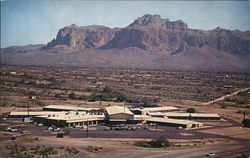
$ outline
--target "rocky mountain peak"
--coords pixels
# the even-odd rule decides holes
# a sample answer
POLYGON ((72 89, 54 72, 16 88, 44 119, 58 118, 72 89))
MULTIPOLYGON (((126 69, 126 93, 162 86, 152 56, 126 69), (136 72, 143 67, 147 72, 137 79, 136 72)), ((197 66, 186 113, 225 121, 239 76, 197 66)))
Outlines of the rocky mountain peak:
POLYGON ((98 25, 82 26, 78 26, 74 24, 67 26, 59 30, 55 40, 54 38, 51 42, 50 41, 44 49, 54 48, 54 47, 58 45, 62 45, 67 46, 74 49, 75 49, 98 48, 104 45, 110 40, 114 37, 115 32, 120 29, 113 29, 103 26, 98 25))
POLYGON ((172 22, 168 20, 170 19, 162 19, 160 15, 156 14, 156 15, 145 14, 147 15, 141 16, 143 17, 138 17, 135 21, 128 26, 129 27, 148 27, 159 28, 171 30, 176 31, 186 31, 188 28, 187 24, 185 23, 181 20, 174 21, 172 22))

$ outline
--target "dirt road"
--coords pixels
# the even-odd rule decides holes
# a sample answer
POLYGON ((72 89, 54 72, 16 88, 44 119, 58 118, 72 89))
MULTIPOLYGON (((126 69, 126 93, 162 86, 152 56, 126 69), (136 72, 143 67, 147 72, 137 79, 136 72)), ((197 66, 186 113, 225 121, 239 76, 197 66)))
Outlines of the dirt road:
POLYGON ((238 93, 246 91, 250 89, 250 87, 247 88, 246 88, 233 92, 233 93, 222 96, 221 97, 214 100, 207 102, 201 104, 203 105, 207 105, 212 104, 225 99, 225 98, 233 96, 238 94, 238 93))

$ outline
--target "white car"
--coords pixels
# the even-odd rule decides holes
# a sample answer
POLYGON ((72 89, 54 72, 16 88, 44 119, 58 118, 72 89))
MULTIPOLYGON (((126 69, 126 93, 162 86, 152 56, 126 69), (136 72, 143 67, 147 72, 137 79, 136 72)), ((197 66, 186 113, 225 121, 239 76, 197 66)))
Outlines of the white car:
POLYGON ((41 123, 40 122, 37 126, 41 127, 42 126, 44 125, 41 123))
POLYGON ((12 128, 8 127, 4 130, 7 131, 11 131, 11 129, 12 128))
POLYGON ((55 128, 52 130, 56 131, 60 130, 60 128, 55 128))
POLYGON ((48 131, 51 131, 55 128, 50 127, 48 127, 48 131))
POLYGON ((17 132, 17 129, 11 129, 11 132, 17 132))
POLYGON ((209 153, 205 156, 210 157, 214 157, 215 155, 216 154, 209 152, 211 153, 209 153))
POLYGON ((182 128, 184 127, 181 126, 177 127, 177 129, 184 129, 182 128))

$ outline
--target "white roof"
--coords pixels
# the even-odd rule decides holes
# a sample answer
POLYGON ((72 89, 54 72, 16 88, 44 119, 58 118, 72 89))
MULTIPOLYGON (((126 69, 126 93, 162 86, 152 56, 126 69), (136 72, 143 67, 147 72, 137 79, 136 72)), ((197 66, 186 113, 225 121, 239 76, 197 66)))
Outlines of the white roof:
POLYGON ((149 117, 152 117, 148 115, 134 115, 134 120, 144 120, 149 117))
POLYGON ((89 108, 81 107, 66 105, 48 105, 50 106, 45 106, 44 109, 56 109, 61 110, 76 111, 88 111, 93 110, 97 110, 100 108, 89 108))
POLYGON ((154 117, 153 117, 146 118, 146 121, 150 121, 154 122, 165 123, 178 124, 182 125, 197 124, 201 124, 201 123, 193 121, 184 120, 176 119, 161 118, 154 117))
POLYGON ((165 116, 174 116, 172 117, 176 116, 179 117, 177 116, 182 117, 187 117, 191 116, 192 117, 221 117, 217 114, 213 113, 164 113, 165 116))
POLYGON ((180 109, 173 106, 163 106, 161 107, 153 107, 139 108, 134 109, 134 110, 138 110, 146 112, 150 112, 161 111, 169 111, 174 110, 178 110, 180 109))
POLYGON ((133 114, 127 107, 121 106, 110 106, 105 108, 108 114, 110 115, 122 113, 133 115, 133 114))
POLYGON ((191 116, 192 117, 211 117, 209 118, 216 117, 221 117, 217 114, 213 113, 179 113, 175 112, 177 113, 171 112, 164 113, 162 112, 150 112, 149 115, 153 116, 157 116, 162 115, 160 116, 175 117, 187 117, 191 116))
POLYGON ((96 114, 91 114, 84 112, 80 112, 71 111, 67 112, 64 112, 60 114, 55 115, 51 115, 51 114, 40 116, 36 116, 39 117, 44 118, 52 120, 66 120, 68 122, 77 122, 91 120, 103 120, 105 116, 104 115, 103 113, 98 115, 96 114))
POLYGON ((22 116, 26 115, 29 116, 27 115, 34 116, 44 115, 53 114, 60 114, 65 112, 61 112, 49 111, 28 111, 30 112, 26 111, 13 111, 12 113, 11 111, 9 115, 12 116, 22 116))

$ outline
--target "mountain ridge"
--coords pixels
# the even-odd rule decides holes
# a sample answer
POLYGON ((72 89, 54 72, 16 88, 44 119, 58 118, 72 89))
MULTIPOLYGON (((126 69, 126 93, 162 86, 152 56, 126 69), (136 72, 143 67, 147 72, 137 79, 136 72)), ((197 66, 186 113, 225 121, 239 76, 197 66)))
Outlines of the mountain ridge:
MULTIPOLYGON (((68 64, 90 66, 95 66, 134 67, 156 68, 167 69, 209 69, 218 70, 223 69, 246 70, 250 69, 249 63, 250 51, 250 31, 243 32, 238 30, 231 30, 223 29, 218 27, 212 30, 190 29, 182 20, 172 21, 168 19, 162 19, 160 15, 153 15, 148 14, 139 17, 126 27, 122 28, 111 28, 99 25, 79 26, 74 24, 65 27, 59 30, 56 38, 44 45, 24 47, 11 47, 1 50, 1 54, 4 60, 1 60, 5 63, 26 63, 28 64, 32 62, 25 60, 29 58, 37 58, 42 54, 51 57, 48 59, 44 59, 36 61, 41 64, 45 64, 54 61, 54 64, 58 63, 68 65, 68 64), (137 60, 145 64, 136 64, 137 60), (64 56, 62 61, 61 56, 64 56)), ((37 65, 33 61, 32 65, 37 65)))

